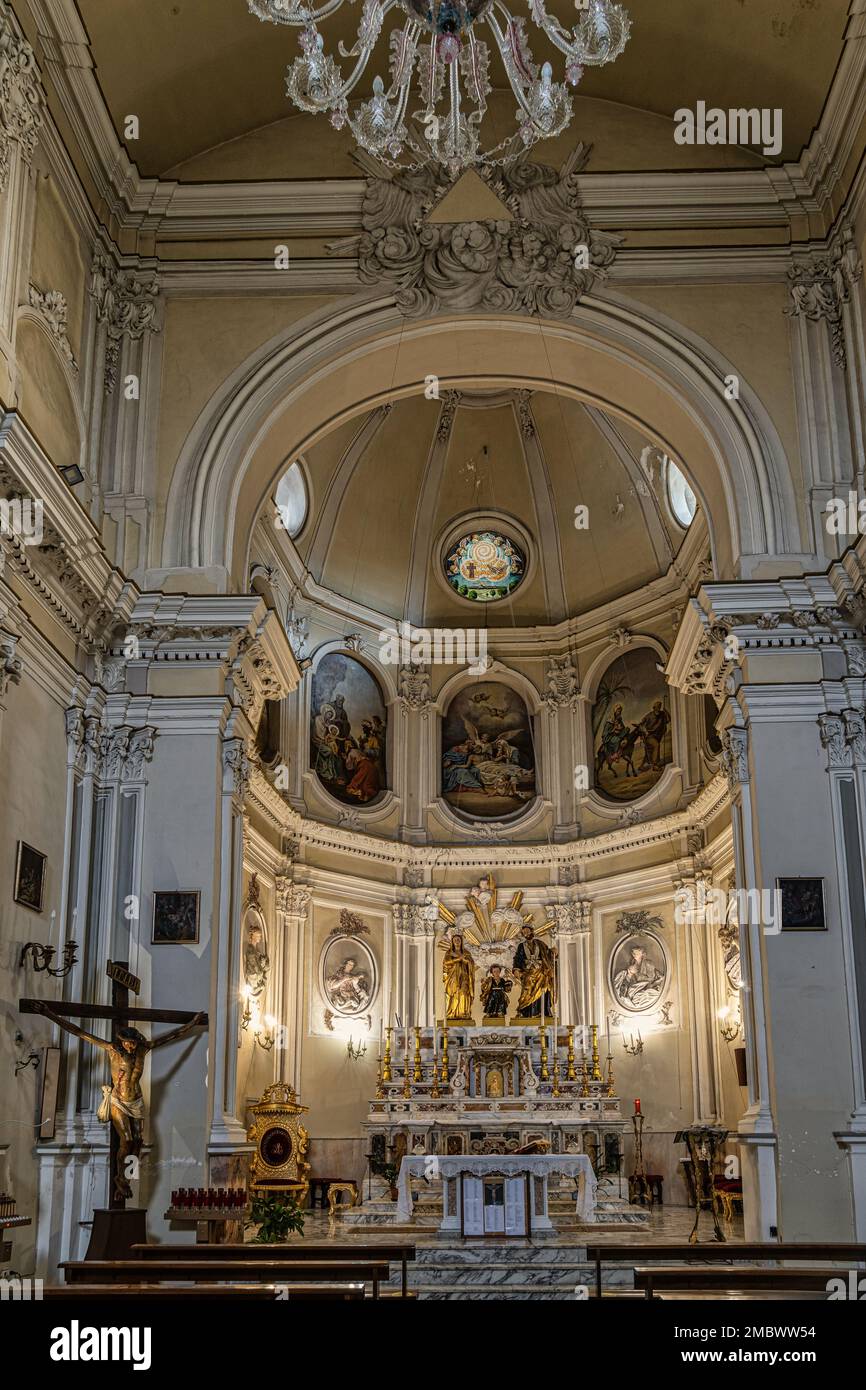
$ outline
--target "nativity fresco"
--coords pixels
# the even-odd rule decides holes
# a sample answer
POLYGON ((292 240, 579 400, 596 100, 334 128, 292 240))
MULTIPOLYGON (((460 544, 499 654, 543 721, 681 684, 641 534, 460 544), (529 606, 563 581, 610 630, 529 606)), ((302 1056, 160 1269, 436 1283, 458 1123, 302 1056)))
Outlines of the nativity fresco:
POLYGON ((351 656, 332 651, 323 657, 313 675, 311 709, 311 766, 322 785, 337 799, 349 805, 365 805, 375 801, 386 787, 386 743, 387 713, 380 687, 367 668, 351 656))
POLYGON ((442 727, 442 796, 452 808, 469 816, 493 819, 512 814, 525 808, 536 797, 536 772, 530 713, 521 697, 509 687, 498 682, 480 682, 459 691, 449 705, 442 727))
POLYGON ((658 668, 659 656, 653 648, 640 647, 617 656, 607 669, 599 685, 592 713, 592 736, 596 790, 612 801, 633 801, 644 795, 655 786, 672 760, 672 740, 668 688, 662 673, 658 668))

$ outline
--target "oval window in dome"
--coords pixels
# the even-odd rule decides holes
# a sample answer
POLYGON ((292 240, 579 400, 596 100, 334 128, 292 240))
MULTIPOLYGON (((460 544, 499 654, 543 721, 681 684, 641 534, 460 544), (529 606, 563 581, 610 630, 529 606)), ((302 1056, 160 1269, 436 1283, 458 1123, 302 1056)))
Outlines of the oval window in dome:
POLYGON ((289 468, 279 481, 274 495, 280 524, 292 540, 299 535, 306 521, 308 509, 308 492, 305 478, 300 463, 296 461, 289 468))
POLYGON ((673 460, 667 459, 666 482, 669 506, 678 524, 684 529, 688 529, 694 518, 698 506, 695 495, 682 471, 673 460))

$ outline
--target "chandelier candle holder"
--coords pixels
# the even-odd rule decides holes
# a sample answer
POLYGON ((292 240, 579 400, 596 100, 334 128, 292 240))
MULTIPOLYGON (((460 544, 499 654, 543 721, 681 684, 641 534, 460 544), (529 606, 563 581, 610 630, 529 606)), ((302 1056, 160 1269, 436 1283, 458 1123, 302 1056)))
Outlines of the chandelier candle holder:
POLYGON ((338 130, 348 125, 360 148, 394 167, 418 168, 432 162, 444 166, 454 178, 468 166, 504 162, 515 157, 518 149, 562 133, 574 114, 569 87, 577 87, 587 66, 603 66, 620 56, 629 38, 631 21, 623 6, 610 0, 582 0, 576 6, 578 22, 569 29, 547 10, 545 0, 528 0, 531 22, 564 58, 564 82, 556 82, 550 61, 535 62, 526 34, 526 19, 512 17, 503 0, 363 0, 355 43, 336 45, 339 58, 352 60, 346 73, 326 47, 320 24, 339 12, 350 0, 264 0, 247 0, 250 11, 261 20, 299 29, 300 54, 286 70, 287 97, 303 112, 330 114, 331 124, 338 130), (481 129, 492 87, 489 71, 492 52, 497 50, 517 106, 515 132, 492 148, 482 149, 481 129), (390 30, 388 78, 375 74, 367 98, 349 103, 373 56, 386 18, 392 12, 401 26, 390 30), (485 25, 489 39, 479 37, 485 25))

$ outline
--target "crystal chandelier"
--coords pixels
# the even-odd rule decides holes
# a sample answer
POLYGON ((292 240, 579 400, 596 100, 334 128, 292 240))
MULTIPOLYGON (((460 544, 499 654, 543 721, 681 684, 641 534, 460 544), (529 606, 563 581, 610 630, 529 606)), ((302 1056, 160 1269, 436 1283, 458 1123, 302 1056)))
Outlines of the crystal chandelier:
POLYGON ((566 83, 576 87, 587 65, 599 66, 615 60, 624 49, 630 33, 630 19, 622 6, 609 0, 574 0, 579 22, 569 30, 546 11, 545 0, 528 0, 531 19, 565 56, 565 83, 554 82, 551 64, 545 61, 539 70, 527 43, 524 18, 513 18, 501 0, 363 0, 356 40, 349 49, 339 42, 338 56, 355 61, 347 76, 327 52, 318 25, 353 0, 326 0, 317 8, 307 0, 248 0, 250 10, 262 20, 298 27, 301 53, 287 71, 287 94, 305 112, 328 112, 335 129, 348 125, 360 147, 387 163, 413 168, 433 161, 445 166, 453 177, 470 165, 499 162, 514 156, 514 136, 487 150, 481 149, 481 126, 491 88, 489 73, 490 47, 476 32, 486 23, 500 56, 517 103, 518 143, 525 147, 563 132, 572 117, 572 102, 566 83), (387 14, 396 9, 404 24, 390 33, 389 83, 375 75, 370 99, 349 104, 349 98, 368 65, 387 14), (413 74, 417 76, 416 107, 409 111, 413 74))

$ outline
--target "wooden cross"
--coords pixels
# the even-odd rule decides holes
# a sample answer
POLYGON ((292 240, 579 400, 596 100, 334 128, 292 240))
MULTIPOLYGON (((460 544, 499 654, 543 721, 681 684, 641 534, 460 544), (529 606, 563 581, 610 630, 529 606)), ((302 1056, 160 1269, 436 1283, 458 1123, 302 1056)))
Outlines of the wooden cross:
POLYGON ((60 1001, 52 1006, 41 1000, 19 999, 19 1012, 46 1016, 66 1031, 108 1052, 112 1077, 111 1095, 108 1099, 111 1123, 110 1138, 110 1165, 111 1179, 109 1203, 111 1209, 124 1209, 130 1193, 126 1163, 131 1156, 137 1159, 141 1147, 143 1108, 139 1081, 146 1055, 155 1047, 178 1040, 196 1027, 208 1025, 207 1013, 141 1008, 129 1005, 129 993, 139 994, 141 981, 129 972, 127 962, 107 962, 106 972, 112 983, 112 1002, 110 1006, 60 1001), (140 1036, 124 1038, 130 1024, 139 1022, 163 1022, 183 1025, 149 1042, 140 1036), (111 1019, 111 1040, 107 1041, 76 1026, 68 1019, 111 1019))

